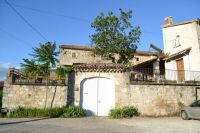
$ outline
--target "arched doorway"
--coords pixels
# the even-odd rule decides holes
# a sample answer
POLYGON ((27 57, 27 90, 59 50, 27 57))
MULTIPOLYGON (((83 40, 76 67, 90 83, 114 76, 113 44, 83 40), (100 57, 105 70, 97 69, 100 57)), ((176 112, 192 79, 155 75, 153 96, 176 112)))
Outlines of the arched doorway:
POLYGON ((88 115, 107 116, 110 110, 111 109, 115 107, 115 92, 114 83, 111 79, 95 77, 94 78, 90 78, 86 79, 81 82, 81 107, 85 109, 87 114, 88 115))

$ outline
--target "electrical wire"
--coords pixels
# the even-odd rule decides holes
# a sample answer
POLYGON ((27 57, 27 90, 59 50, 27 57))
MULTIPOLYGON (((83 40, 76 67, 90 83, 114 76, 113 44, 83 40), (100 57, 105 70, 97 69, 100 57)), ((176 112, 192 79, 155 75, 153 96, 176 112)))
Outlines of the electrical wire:
POLYGON ((32 11, 41 13, 50 15, 55 16, 62 17, 67 19, 76 20, 74 21, 79 21, 87 23, 90 23, 91 21, 86 19, 75 17, 62 14, 50 11, 38 9, 28 7, 16 4, 11 4, 15 7, 22 8, 27 10, 31 10, 32 11))
POLYGON ((41 37, 46 41, 48 41, 44 35, 38 30, 29 22, 25 19, 26 18, 22 16, 7 0, 5 0, 6 4, 20 17, 29 27, 33 30, 41 37))
MULTIPOLYGON (((12 34, 8 32, 0 27, 0 31, 8 35, 9 37, 14 39, 17 40, 17 41, 22 43, 23 44, 27 44, 31 45, 31 44, 19 38, 18 38, 12 34)), ((24 45, 28 47, 30 46, 26 45, 24 45)))

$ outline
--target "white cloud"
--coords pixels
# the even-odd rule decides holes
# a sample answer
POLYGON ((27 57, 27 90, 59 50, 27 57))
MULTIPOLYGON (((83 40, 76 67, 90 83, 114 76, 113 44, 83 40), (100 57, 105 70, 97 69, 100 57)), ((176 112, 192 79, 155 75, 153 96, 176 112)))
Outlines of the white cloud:
POLYGON ((0 62, 0 68, 7 69, 13 67, 15 66, 11 63, 9 62, 3 63, 5 62, 0 62))
POLYGON ((9 68, 14 68, 12 67, 18 68, 20 67, 17 67, 13 64, 9 62, 0 62, 0 80, 3 80, 5 77, 7 73, 9 68))

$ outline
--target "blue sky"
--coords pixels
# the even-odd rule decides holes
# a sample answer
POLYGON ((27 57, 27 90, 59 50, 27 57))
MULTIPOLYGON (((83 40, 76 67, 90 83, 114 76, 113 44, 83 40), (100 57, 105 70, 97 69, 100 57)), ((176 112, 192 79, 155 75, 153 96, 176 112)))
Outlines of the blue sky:
MULTIPOLYGON (((200 0, 108 0, 39 0, 8 0, 22 15, 50 41, 56 41, 57 47, 62 44, 68 44, 91 45, 89 36, 95 31, 90 26, 92 20, 101 12, 113 11, 117 16, 119 12, 118 8, 121 8, 126 11, 132 10, 134 16, 131 21, 134 26, 139 25, 142 31, 141 44, 138 50, 149 50, 149 44, 153 43, 163 49, 162 32, 160 27, 163 23, 163 19, 168 16, 172 16, 174 22, 178 22, 200 18, 200 0)), ((33 47, 37 47, 40 42, 42 43, 47 42, 33 31, 5 2, 4 0, 0 0, 0 71, 0 75, 5 72, 8 67, 19 67, 22 58, 29 58, 28 53, 31 53, 33 47)))

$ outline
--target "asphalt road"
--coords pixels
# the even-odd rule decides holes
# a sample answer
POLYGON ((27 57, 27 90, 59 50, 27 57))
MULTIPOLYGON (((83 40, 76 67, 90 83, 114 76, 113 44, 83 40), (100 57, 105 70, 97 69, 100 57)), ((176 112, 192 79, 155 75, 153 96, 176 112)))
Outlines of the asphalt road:
POLYGON ((4 119, 0 118, 0 133, 200 133, 200 121, 198 120, 189 120, 185 121, 181 119, 176 117, 168 118, 150 118, 140 117, 129 119, 113 119, 98 117, 84 117, 86 118, 70 119, 65 118, 33 119, 4 119))

